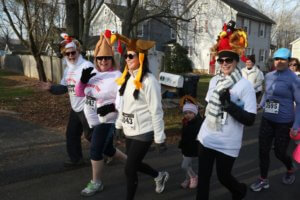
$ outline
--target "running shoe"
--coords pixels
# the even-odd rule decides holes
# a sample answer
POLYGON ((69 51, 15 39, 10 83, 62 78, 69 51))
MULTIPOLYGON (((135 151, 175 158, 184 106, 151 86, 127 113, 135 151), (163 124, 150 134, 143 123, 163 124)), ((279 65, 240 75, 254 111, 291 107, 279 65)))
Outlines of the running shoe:
POLYGON ((181 183, 181 187, 185 189, 189 187, 190 183, 190 179, 186 179, 181 183))
POLYGON ((192 189, 197 188, 198 182, 198 176, 196 176, 190 179, 190 183, 189 188, 192 189))
POLYGON ((101 183, 97 183, 91 180, 87 185, 86 188, 81 191, 81 195, 84 196, 92 196, 96 194, 97 192, 102 191, 104 187, 102 183, 101 181, 101 183))
POLYGON ((252 184, 251 185, 250 187, 253 191, 258 192, 262 190, 263 189, 268 189, 270 187, 269 182, 269 181, 270 180, 266 179, 259 178, 257 181, 252 184))
POLYGON ((290 171, 292 172, 287 172, 282 178, 282 182, 285 184, 289 185, 293 184, 295 180, 295 176, 294 171, 290 171))
POLYGON ((159 172, 158 178, 157 176, 154 180, 155 180, 156 187, 155 191, 158 193, 162 193, 163 192, 165 187, 165 183, 168 181, 169 177, 169 173, 167 172, 159 172))

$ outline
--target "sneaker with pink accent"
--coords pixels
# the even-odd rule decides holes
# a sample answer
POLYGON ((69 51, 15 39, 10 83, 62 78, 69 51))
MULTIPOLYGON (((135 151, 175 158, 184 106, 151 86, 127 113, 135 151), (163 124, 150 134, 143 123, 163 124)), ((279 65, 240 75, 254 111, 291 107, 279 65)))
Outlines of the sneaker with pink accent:
POLYGON ((189 187, 190 183, 190 180, 189 179, 185 179, 181 184, 181 187, 185 189, 189 187))
POLYGON ((189 188, 192 189, 197 188, 198 182, 198 177, 196 176, 190 179, 190 181, 189 188))

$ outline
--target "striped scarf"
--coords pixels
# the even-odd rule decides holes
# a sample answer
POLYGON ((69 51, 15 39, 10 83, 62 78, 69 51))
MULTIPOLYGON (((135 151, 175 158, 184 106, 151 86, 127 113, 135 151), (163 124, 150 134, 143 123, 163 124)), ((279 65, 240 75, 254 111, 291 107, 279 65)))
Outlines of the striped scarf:
POLYGON ((222 115, 223 113, 220 100, 220 92, 228 88, 232 88, 236 82, 237 83, 242 77, 242 75, 240 70, 237 66, 234 71, 228 76, 224 76, 222 73, 218 75, 222 78, 217 82, 216 87, 212 93, 211 97, 210 97, 208 105, 207 104, 205 115, 206 115, 207 125, 208 128, 214 131, 220 131, 222 127, 222 115))

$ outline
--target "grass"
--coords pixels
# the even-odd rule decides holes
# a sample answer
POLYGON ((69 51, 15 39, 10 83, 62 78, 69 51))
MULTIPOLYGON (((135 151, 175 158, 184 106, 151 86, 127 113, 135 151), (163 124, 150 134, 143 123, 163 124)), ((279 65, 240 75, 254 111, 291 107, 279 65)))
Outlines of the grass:
MULTIPOLYGON (((165 128, 167 132, 179 131, 181 127, 181 123, 182 115, 181 111, 177 108, 174 108, 170 109, 165 109, 164 112, 164 116, 165 128)), ((209 83, 209 82, 212 77, 211 75, 200 75, 200 77, 197 88, 197 100, 203 105, 205 105, 205 98, 207 91, 209 83)))
POLYGON ((16 103, 12 100, 19 99, 22 97, 27 96, 33 94, 33 90, 25 86, 23 88, 22 86, 16 87, 18 84, 18 82, 14 80, 9 79, 9 77, 14 76, 20 76, 20 74, 9 72, 2 70, 0 70, 0 99, 1 103, 4 103, 10 106, 14 107, 16 103))

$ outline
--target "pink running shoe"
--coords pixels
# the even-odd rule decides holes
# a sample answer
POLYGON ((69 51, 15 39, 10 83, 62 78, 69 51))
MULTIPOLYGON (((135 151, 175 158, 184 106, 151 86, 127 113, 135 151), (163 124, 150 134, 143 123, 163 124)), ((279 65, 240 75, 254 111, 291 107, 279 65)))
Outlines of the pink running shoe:
POLYGON ((192 189, 197 188, 198 182, 198 176, 196 176, 190 179, 190 181, 189 188, 192 189))
POLYGON ((185 189, 189 187, 190 183, 190 180, 189 179, 185 179, 181 184, 181 187, 185 189))

